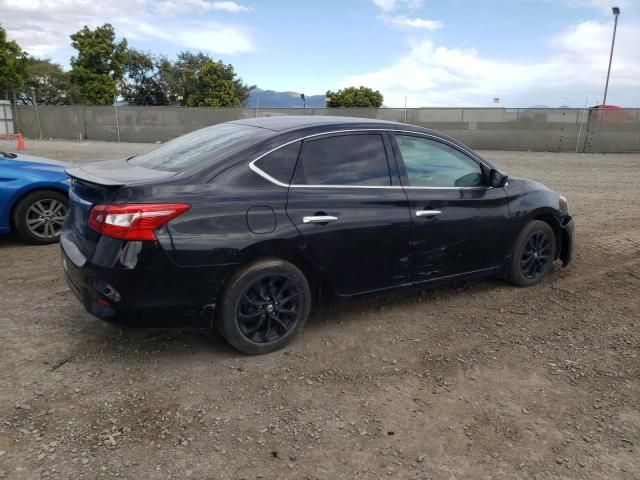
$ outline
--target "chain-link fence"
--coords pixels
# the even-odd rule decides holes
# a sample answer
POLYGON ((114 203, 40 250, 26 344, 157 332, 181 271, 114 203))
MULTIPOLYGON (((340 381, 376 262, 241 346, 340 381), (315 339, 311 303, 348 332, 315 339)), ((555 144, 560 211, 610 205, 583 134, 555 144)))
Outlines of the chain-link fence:
POLYGON ((476 149, 599 152, 627 152, 640 151, 640 109, 617 109, 613 110, 544 108, 510 109, 500 108, 421 108, 417 109, 369 108, 282 108, 266 109, 228 108, 151 107, 45 106, 19 106, 19 130, 28 137, 38 137, 41 130, 43 137, 132 142, 152 142, 165 141, 188 132, 210 125, 227 121, 258 116, 299 115, 331 115, 381 119, 412 124, 437 130, 450 135, 476 149))

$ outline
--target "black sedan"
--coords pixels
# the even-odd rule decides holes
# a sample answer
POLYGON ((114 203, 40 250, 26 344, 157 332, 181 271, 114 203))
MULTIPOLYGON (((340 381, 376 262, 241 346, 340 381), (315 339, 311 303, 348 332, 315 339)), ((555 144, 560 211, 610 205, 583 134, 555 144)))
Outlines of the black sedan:
POLYGON ((67 170, 72 179, 69 213, 61 237, 64 270, 71 289, 93 315, 121 325, 217 328, 228 342, 246 354, 266 353, 285 346, 302 328, 313 304, 406 286, 434 285, 456 280, 498 275, 521 287, 540 283, 558 258, 565 266, 571 261, 573 226, 566 199, 538 182, 508 177, 463 144, 434 131, 404 124, 354 118, 302 116, 247 119, 215 125, 178 138, 146 154, 129 159, 76 166, 67 170))

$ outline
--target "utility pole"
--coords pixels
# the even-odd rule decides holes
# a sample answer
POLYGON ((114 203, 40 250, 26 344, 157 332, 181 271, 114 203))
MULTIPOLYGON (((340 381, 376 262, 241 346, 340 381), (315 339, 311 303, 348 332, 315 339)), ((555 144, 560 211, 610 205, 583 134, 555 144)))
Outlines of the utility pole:
POLYGON ((41 125, 39 116, 38 109, 35 92, 35 89, 32 88, 32 94, 33 102, 35 110, 36 118, 38 126, 39 134, 39 138, 41 141, 43 137, 41 125))
POLYGON ((407 96, 405 96, 404 101, 404 122, 406 125, 407 121, 407 96))
POLYGON ((617 26, 618 21, 618 17, 620 13, 620 9, 617 7, 613 7, 612 12, 614 16, 614 26, 611 47, 608 68, 605 87, 603 101, 602 105, 606 105, 609 81, 612 62, 612 58, 614 50, 617 26))
POLYGON ((117 95, 115 95, 114 98, 115 119, 116 121, 117 141, 119 144, 120 142, 120 138, 119 121, 118 116, 117 99, 117 95))

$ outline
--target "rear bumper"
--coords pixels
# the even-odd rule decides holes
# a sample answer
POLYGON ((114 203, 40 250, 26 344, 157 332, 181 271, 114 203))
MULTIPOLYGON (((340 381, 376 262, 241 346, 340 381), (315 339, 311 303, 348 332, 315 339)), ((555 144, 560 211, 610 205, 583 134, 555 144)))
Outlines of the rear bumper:
POLYGON ((569 265, 573 258, 575 225, 572 217, 568 216, 567 215, 561 225, 562 230, 561 247, 559 257, 565 267, 569 265))
POLYGON ((161 248, 152 242, 125 242, 107 238, 103 240, 110 245, 99 246, 95 251, 110 252, 112 257, 109 262, 103 258, 93 261, 82 254, 73 241, 73 233, 62 232, 60 243, 63 269, 70 289, 89 313, 108 322, 122 326, 186 328, 211 328, 216 298, 233 266, 211 267, 178 267, 165 255, 161 248))

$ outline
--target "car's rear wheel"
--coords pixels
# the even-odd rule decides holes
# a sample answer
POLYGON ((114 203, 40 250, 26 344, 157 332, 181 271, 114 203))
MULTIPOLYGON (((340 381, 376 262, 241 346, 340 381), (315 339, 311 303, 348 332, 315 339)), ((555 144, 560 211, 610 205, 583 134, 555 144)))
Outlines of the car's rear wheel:
POLYGON ((18 235, 26 242, 33 244, 47 244, 57 242, 68 210, 68 198, 62 193, 50 190, 38 190, 28 194, 18 202, 13 213, 13 224, 18 235))
POLYGON ((311 295, 306 277, 295 265, 280 259, 263 259, 248 265, 236 273, 226 285, 218 311, 217 326, 218 330, 231 345, 246 354, 261 354, 271 352, 284 347, 303 327, 306 322, 311 304, 311 295))
POLYGON ((515 243, 509 273, 509 280, 516 285, 525 287, 534 285, 542 281, 552 267, 556 250, 556 241, 553 229, 545 222, 536 220, 531 222, 524 227, 515 243))

